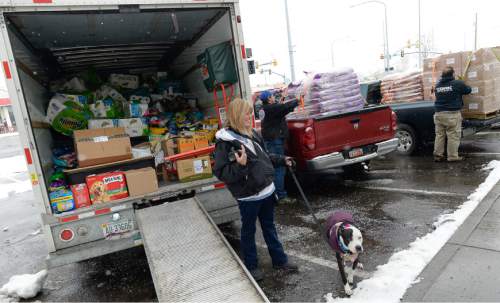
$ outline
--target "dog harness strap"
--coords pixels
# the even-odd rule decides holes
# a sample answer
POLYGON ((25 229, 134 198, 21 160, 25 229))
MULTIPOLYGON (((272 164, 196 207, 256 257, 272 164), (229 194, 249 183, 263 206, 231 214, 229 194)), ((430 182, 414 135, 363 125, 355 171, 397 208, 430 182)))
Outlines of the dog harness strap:
POLYGON ((337 238, 338 245, 343 254, 351 254, 350 250, 348 248, 345 244, 341 236, 338 231, 341 225, 345 223, 343 222, 337 222, 330 230, 330 235, 329 235, 331 238, 331 234, 333 230, 333 227, 335 227, 335 233, 337 237, 337 238))

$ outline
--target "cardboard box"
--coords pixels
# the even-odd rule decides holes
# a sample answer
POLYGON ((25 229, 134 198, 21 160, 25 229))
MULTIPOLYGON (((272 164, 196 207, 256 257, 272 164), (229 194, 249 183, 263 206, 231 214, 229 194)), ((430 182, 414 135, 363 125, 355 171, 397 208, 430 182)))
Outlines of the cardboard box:
POLYGON ((111 172, 95 175, 91 175, 86 177, 86 183, 88 187, 90 198, 93 204, 107 202, 124 198, 128 197, 128 192, 124 172, 111 172))
POLYGON ((196 132, 193 136, 194 145, 195 149, 199 149, 204 148, 209 146, 209 143, 208 134, 203 132, 196 132))
POLYGON ((138 196, 154 192, 158 190, 158 184, 156 175, 156 171, 152 168, 142 168, 144 169, 139 169, 127 171, 125 173, 128 191, 131 197, 138 196))
POLYGON ((485 114, 492 113, 496 111, 500 110, 500 98, 496 97, 486 96, 488 97, 478 96, 467 96, 467 98, 464 98, 464 107, 462 112, 465 114, 485 114))
POLYGON ((439 61, 437 58, 427 58, 423 60, 423 72, 426 73, 432 73, 434 70, 434 65, 436 65, 435 68, 436 72, 438 70, 438 66, 437 65, 439 61))
POLYGON ((176 161, 178 178, 182 182, 187 182, 212 177, 212 171, 211 164, 209 156, 201 156, 203 157, 191 158, 193 159, 180 160, 176 161))
POLYGON ((83 183, 79 184, 71 185, 70 188, 73 195, 74 202, 75 204, 75 208, 82 208, 91 206, 91 202, 89 193, 86 183, 83 183))
POLYGON ((493 79, 494 80, 473 81, 469 81, 468 85, 470 85, 472 91, 470 95, 463 96, 466 98, 472 96, 482 96, 484 97, 489 96, 493 97, 498 95, 499 97, 500 95, 500 81, 495 80, 493 79))
POLYGON ((131 159, 132 155, 130 139, 123 128, 102 128, 100 129, 78 130, 74 132, 75 149, 76 149, 79 167, 85 167, 113 162, 123 160, 131 159))
POLYGON ((429 101, 435 101, 435 97, 434 93, 431 92, 431 88, 424 88, 423 90, 423 94, 424 100, 429 101))
POLYGON ((181 153, 193 150, 195 150, 195 143, 193 138, 189 137, 174 137, 162 141, 162 148, 165 154, 165 156, 170 156, 181 153))
POLYGON ((117 121, 113 119, 92 119, 88 121, 88 129, 108 128, 111 128, 116 127, 116 123, 117 121))

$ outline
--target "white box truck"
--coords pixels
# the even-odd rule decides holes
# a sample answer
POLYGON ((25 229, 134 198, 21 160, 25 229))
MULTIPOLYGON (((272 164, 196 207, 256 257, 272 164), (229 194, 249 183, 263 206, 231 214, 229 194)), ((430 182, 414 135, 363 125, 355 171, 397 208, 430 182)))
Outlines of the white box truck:
POLYGON ((239 219, 237 204, 224 186, 215 178, 160 186, 158 192, 96 205, 60 214, 52 213, 48 192, 48 179, 53 171, 52 150, 56 143, 49 126, 44 119, 51 94, 49 85, 52 80, 82 71, 91 66, 98 72, 133 73, 139 71, 165 71, 181 80, 189 92, 198 98, 200 106, 206 114, 216 116, 212 94, 203 86, 203 78, 197 64, 197 56, 207 48, 229 40, 232 46, 238 81, 234 86, 235 95, 249 100, 250 88, 238 1, 222 0, 134 0, 0 0, 1 60, 33 187, 35 198, 39 201, 43 230, 49 250, 47 261, 49 267, 58 266, 115 252, 144 244, 158 296, 161 301, 220 301, 230 300, 261 301, 266 299, 215 225, 239 219), (119 230, 119 234, 109 238, 109 230, 119 230), (205 256, 195 255, 203 244, 205 256), (172 283, 173 276, 178 282, 180 278, 188 284, 172 283), (247 281, 242 284, 230 281, 247 281))

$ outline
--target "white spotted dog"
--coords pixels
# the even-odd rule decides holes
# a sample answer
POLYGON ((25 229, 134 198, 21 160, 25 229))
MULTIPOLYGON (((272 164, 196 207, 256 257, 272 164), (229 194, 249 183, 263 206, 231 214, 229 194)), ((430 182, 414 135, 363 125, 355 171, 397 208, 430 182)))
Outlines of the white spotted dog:
POLYGON ((344 287, 345 294, 350 296, 353 292, 352 287, 354 279, 354 271, 357 269, 362 270, 363 266, 359 261, 359 254, 363 252, 363 238, 361 232, 354 224, 352 214, 341 211, 336 211, 327 218, 326 227, 326 231, 329 245, 335 252, 338 265, 344 287), (345 267, 346 262, 352 263, 352 266, 345 267))

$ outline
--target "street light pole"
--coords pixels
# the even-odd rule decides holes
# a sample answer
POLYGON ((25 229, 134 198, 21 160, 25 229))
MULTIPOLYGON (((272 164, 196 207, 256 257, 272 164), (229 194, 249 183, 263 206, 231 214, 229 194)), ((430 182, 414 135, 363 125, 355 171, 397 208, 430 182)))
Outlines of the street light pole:
POLYGON ((284 0, 285 8, 286 20, 288 39, 288 43, 289 55, 290 65, 291 77, 292 81, 295 81, 295 75, 294 58, 294 54, 291 35, 289 17, 287 0, 284 0))
POLYGON ((384 25, 385 29, 384 42, 385 47, 384 52, 384 59, 385 71, 388 72, 390 68, 390 57, 389 53, 388 34, 387 11, 387 7, 385 3, 381 1, 375 0, 369 0, 371 1, 367 1, 350 6, 352 8, 366 4, 371 3, 375 3, 380 4, 384 6, 384 25))
POLYGON ((422 60, 421 41, 421 0, 418 0, 418 40, 419 58, 418 67, 421 68, 422 66, 422 60))

